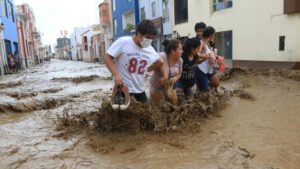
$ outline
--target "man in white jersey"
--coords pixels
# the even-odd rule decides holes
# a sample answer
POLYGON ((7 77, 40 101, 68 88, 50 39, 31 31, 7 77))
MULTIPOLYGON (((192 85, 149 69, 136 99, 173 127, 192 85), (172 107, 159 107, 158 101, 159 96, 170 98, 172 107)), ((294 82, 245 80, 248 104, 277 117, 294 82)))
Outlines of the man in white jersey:
POLYGON ((163 68, 163 61, 155 50, 151 45, 152 41, 157 34, 157 30, 153 22, 149 20, 142 20, 136 28, 135 37, 122 37, 116 40, 111 46, 104 57, 104 61, 114 78, 114 80, 117 86, 121 86, 124 85, 128 87, 130 95, 135 97, 136 100, 143 103, 147 101, 147 97, 145 93, 144 84, 144 75, 145 71, 150 71, 155 69, 159 69, 164 76, 164 78, 160 79, 160 83, 164 83, 167 78, 167 76, 163 68))

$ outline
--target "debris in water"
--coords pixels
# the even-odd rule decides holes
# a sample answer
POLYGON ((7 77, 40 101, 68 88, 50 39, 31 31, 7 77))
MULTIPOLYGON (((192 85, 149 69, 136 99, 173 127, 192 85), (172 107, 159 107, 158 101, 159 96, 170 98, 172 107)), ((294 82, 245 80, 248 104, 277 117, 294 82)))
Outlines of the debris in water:
POLYGON ((117 132, 147 130, 158 132, 172 131, 176 128, 182 126, 188 127, 190 125, 195 129, 199 127, 194 127, 194 125, 198 125, 201 120, 210 116, 216 113, 225 106, 228 96, 228 92, 220 93, 212 90, 212 91, 204 93, 199 93, 195 94, 194 98, 188 101, 184 104, 180 106, 175 106, 166 101, 162 106, 158 107, 150 103, 148 104, 142 104, 138 102, 133 98, 131 98, 131 104, 126 111, 117 111, 113 110, 107 97, 103 98, 102 105, 97 111, 86 113, 79 113, 75 114, 71 112, 76 110, 73 108, 65 108, 62 118, 60 116, 58 126, 69 127, 73 128, 77 126, 78 127, 87 126, 95 129, 100 132, 110 132, 119 131, 117 132))
POLYGON ((10 81, 12 82, 0 83, 0 89, 11 88, 22 85, 22 82, 20 81, 10 81))
POLYGON ((255 154, 251 153, 246 149, 241 147, 238 148, 245 153, 242 154, 242 155, 247 158, 251 158, 251 159, 255 157, 255 154))
POLYGON ((123 154, 134 151, 137 149, 135 148, 128 148, 122 151, 119 152, 122 154, 123 154))
POLYGON ((109 80, 112 78, 110 77, 101 77, 97 75, 89 75, 91 76, 87 76, 73 77, 67 77, 57 78, 53 78, 52 81, 68 82, 69 82, 69 81, 77 84, 85 82, 87 82, 91 81, 95 79, 104 80, 109 80))
POLYGON ((239 98, 249 100, 254 101, 257 99, 253 96, 254 95, 250 93, 243 90, 237 89, 239 90, 235 90, 231 92, 231 95, 234 96, 238 96, 239 98))

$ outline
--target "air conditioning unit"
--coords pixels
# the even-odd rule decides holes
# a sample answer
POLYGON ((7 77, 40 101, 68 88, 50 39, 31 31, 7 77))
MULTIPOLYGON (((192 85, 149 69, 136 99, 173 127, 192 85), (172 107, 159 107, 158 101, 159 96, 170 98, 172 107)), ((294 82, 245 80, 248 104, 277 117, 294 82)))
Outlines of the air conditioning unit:
POLYGON ((172 34, 172 39, 175 39, 179 37, 179 35, 177 31, 173 31, 172 34))
POLYGON ((298 0, 284 0, 284 14, 290 14, 300 12, 300 1, 298 0))

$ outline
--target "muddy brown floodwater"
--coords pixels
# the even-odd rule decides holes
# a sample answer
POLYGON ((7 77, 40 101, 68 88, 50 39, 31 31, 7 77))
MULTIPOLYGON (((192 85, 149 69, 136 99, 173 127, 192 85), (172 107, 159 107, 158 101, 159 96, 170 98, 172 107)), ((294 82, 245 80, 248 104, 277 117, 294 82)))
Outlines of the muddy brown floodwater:
POLYGON ((137 103, 126 113, 139 112, 138 121, 135 127, 128 128, 127 117, 120 123, 115 123, 116 118, 103 119, 103 115, 111 110, 101 106, 111 91, 112 83, 110 79, 110 75, 105 66, 91 63, 52 60, 52 61, 17 74, 0 78, 0 168, 77 168, 109 168, 118 169, 157 168, 250 169, 300 169, 300 71, 277 71, 273 70, 259 71, 240 69, 232 69, 222 76, 222 85, 218 92, 211 92, 207 94, 200 94, 193 100, 185 101, 185 107, 173 107, 167 104, 158 110, 148 106, 142 106, 137 103), (107 125, 108 120, 112 120, 111 126, 107 125), (147 116, 147 112, 152 115, 147 116))

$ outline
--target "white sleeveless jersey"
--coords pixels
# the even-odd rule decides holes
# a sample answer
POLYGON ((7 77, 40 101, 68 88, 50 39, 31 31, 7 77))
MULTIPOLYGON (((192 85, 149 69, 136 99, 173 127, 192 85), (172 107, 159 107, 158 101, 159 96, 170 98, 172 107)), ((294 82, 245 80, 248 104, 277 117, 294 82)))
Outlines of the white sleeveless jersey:
MULTIPOLYGON (((200 64, 198 64, 198 68, 204 73, 207 74, 213 74, 213 65, 209 63, 209 61, 207 58, 205 61, 200 64)), ((207 44, 205 47, 206 52, 204 53, 207 54, 211 53, 211 51, 209 47, 208 46, 207 44)))
POLYGON ((142 48, 137 45, 134 41, 132 37, 121 37, 114 42, 110 47, 107 52, 107 53, 115 58, 115 62, 116 68, 122 78, 123 83, 129 88, 129 93, 141 93, 145 91, 144 86, 144 74, 147 70, 147 67, 156 62, 159 58, 159 56, 152 46, 146 48, 142 48))

